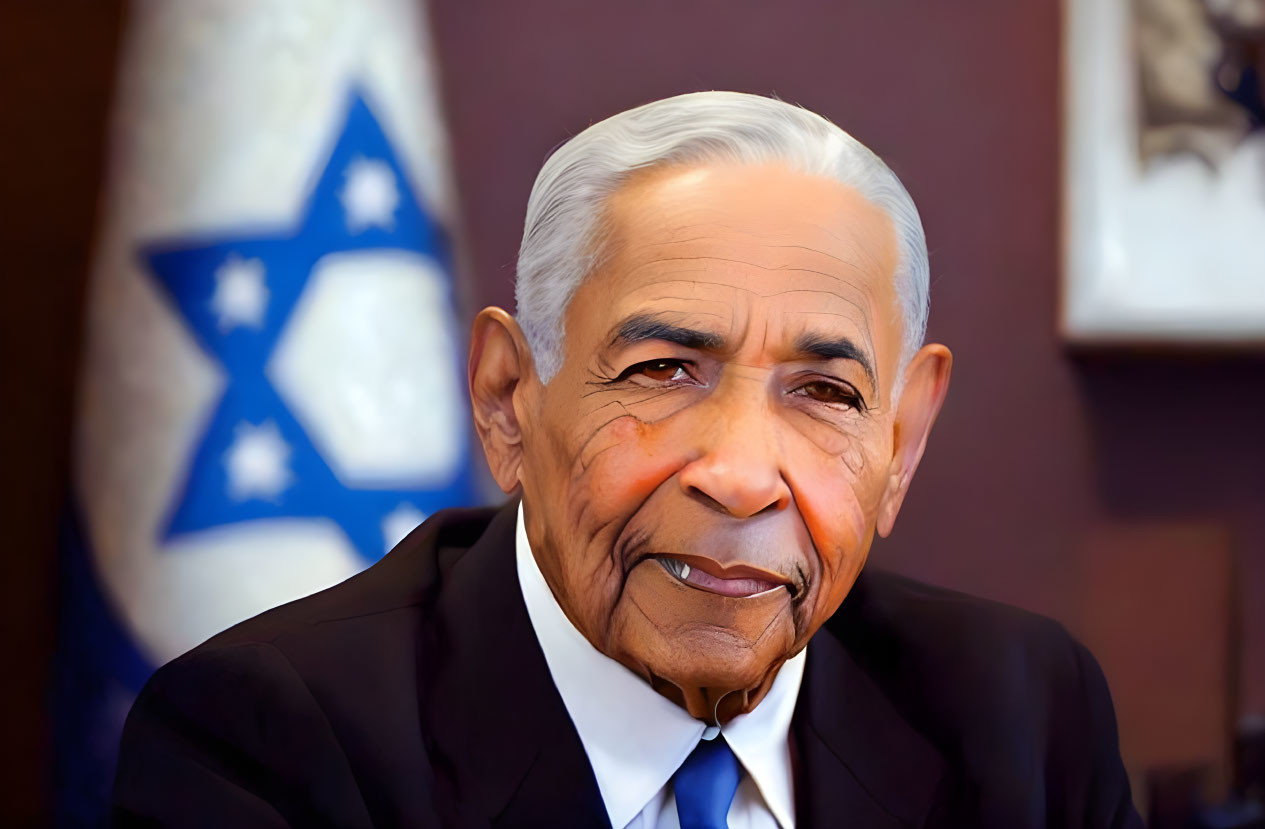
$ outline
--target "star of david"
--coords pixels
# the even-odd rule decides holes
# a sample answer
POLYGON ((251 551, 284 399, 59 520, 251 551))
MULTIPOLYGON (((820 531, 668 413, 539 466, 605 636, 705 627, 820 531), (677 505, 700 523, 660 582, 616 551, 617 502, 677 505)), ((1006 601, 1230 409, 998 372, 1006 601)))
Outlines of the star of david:
POLYGON ((478 487, 464 449, 450 480, 379 487, 349 484, 340 480, 294 412, 267 377, 266 367, 319 260, 330 254, 379 249, 410 252, 433 258, 441 266, 451 298, 451 260, 445 233, 415 194, 384 132, 360 93, 354 94, 338 139, 294 225, 268 231, 168 240, 143 248, 141 257, 206 353, 223 367, 227 383, 191 458, 183 487, 178 491, 161 535, 165 538, 246 521, 285 518, 329 519, 337 523, 360 555, 372 563, 403 530, 440 508, 475 501, 478 487))

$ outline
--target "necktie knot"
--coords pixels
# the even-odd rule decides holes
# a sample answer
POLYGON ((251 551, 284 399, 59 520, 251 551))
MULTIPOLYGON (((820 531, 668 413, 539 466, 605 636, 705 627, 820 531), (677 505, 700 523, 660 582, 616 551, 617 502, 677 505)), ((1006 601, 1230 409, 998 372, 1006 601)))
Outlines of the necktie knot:
POLYGON ((707 741, 701 741, 673 776, 675 800, 681 829, 726 829, 728 812, 739 784, 740 767, 737 759, 722 737, 707 741))

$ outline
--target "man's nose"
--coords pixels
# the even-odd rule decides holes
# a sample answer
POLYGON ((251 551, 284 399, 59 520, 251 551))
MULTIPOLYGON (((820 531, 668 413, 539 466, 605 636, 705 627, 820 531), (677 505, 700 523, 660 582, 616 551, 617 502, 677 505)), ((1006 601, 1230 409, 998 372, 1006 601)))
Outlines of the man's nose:
POLYGON ((713 401, 710 411, 701 411, 698 441, 699 456, 684 467, 679 474, 679 481, 686 493, 738 518, 746 518, 766 511, 783 509, 790 504, 791 492, 783 476, 781 452, 777 446, 775 416, 763 391, 749 388, 713 401))

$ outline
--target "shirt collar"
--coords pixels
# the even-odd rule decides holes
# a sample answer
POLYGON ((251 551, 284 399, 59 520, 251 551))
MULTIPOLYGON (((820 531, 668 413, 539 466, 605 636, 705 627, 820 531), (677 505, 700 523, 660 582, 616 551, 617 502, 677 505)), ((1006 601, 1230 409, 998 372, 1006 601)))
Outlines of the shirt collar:
MULTIPOLYGON (((705 726, 621 664, 601 653, 575 628, 556 601, 537 564, 528 541, 520 501, 516 529, 517 574, 529 616, 555 684, 587 754, 613 828, 621 829, 633 820, 668 781, 698 743, 705 726)), ((806 650, 784 663, 765 698, 749 713, 735 717, 723 727, 722 734, 759 789, 769 809, 783 829, 793 829, 794 804, 789 741, 789 729, 804 670, 806 650)))

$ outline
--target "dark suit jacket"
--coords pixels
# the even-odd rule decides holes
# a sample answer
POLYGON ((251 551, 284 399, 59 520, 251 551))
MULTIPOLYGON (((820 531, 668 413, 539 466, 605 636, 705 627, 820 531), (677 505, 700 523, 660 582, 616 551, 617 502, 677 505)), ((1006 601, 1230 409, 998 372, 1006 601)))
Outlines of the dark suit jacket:
MULTIPOLYGON (((552 680, 528 618, 514 566, 515 503, 500 510, 449 510, 433 516, 379 563, 341 585, 241 623, 160 669, 142 691, 126 723, 115 790, 113 818, 119 826, 338 826, 596 827, 609 825, 591 768, 552 680)), ((792 728, 798 822, 803 827, 1138 827, 1117 746, 1114 714, 1104 678, 1090 654, 1053 621, 879 572, 865 571, 834 618, 813 638, 792 728)))

